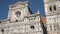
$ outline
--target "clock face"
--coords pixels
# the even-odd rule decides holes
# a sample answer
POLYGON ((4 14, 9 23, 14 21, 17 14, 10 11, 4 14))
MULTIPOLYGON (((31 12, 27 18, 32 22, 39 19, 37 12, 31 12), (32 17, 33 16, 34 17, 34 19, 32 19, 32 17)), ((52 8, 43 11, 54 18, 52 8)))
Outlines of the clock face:
POLYGON ((15 13, 17 17, 20 17, 21 13, 22 12, 18 11, 15 13))

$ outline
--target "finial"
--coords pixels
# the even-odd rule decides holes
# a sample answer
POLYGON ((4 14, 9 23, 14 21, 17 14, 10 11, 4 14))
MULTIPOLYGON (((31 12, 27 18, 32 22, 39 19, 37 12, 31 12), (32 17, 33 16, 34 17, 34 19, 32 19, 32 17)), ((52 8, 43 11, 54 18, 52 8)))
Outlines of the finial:
POLYGON ((39 8, 37 13, 41 14, 40 13, 40 11, 39 8))

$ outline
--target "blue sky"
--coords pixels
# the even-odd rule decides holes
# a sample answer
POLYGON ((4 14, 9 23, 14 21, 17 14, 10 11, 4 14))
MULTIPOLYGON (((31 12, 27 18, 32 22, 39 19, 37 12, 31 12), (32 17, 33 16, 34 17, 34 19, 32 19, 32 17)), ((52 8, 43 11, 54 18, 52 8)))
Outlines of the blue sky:
MULTIPOLYGON (((25 0, 0 0, 0 19, 6 19, 8 15, 9 9, 9 5, 13 4, 19 1, 21 2, 22 1, 27 1, 25 0)), ((44 16, 45 15, 44 10, 44 5, 43 0, 28 0, 29 2, 29 6, 32 12, 32 13, 36 13, 38 9, 39 9, 42 16, 44 16)))

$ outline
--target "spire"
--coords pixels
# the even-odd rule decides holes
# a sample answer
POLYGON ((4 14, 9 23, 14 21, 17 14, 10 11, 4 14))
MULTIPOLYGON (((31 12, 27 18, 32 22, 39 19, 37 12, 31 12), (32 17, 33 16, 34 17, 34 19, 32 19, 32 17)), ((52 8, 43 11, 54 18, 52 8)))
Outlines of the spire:
POLYGON ((37 13, 40 14, 40 11, 39 8, 37 13))

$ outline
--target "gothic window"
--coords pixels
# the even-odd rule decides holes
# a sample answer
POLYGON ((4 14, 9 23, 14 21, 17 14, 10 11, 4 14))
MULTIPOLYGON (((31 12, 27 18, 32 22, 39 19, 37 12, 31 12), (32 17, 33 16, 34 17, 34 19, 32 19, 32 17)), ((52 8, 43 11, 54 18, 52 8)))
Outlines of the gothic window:
POLYGON ((54 24, 54 31, 56 31, 56 26, 54 24))
POLYGON ((18 18, 21 14, 21 13, 22 12, 18 11, 15 13, 18 18))
POLYGON ((59 25, 56 25, 58 30, 60 30, 59 25))
POLYGON ((56 5, 54 5, 54 9, 56 12, 56 5))
POLYGON ((60 30, 59 26, 60 25, 56 24, 54 26, 54 31, 56 31, 60 30))
POLYGON ((52 30, 52 26, 50 24, 50 30, 52 30))
POLYGON ((49 10, 52 11, 52 7, 50 6, 49 5, 49 10))

